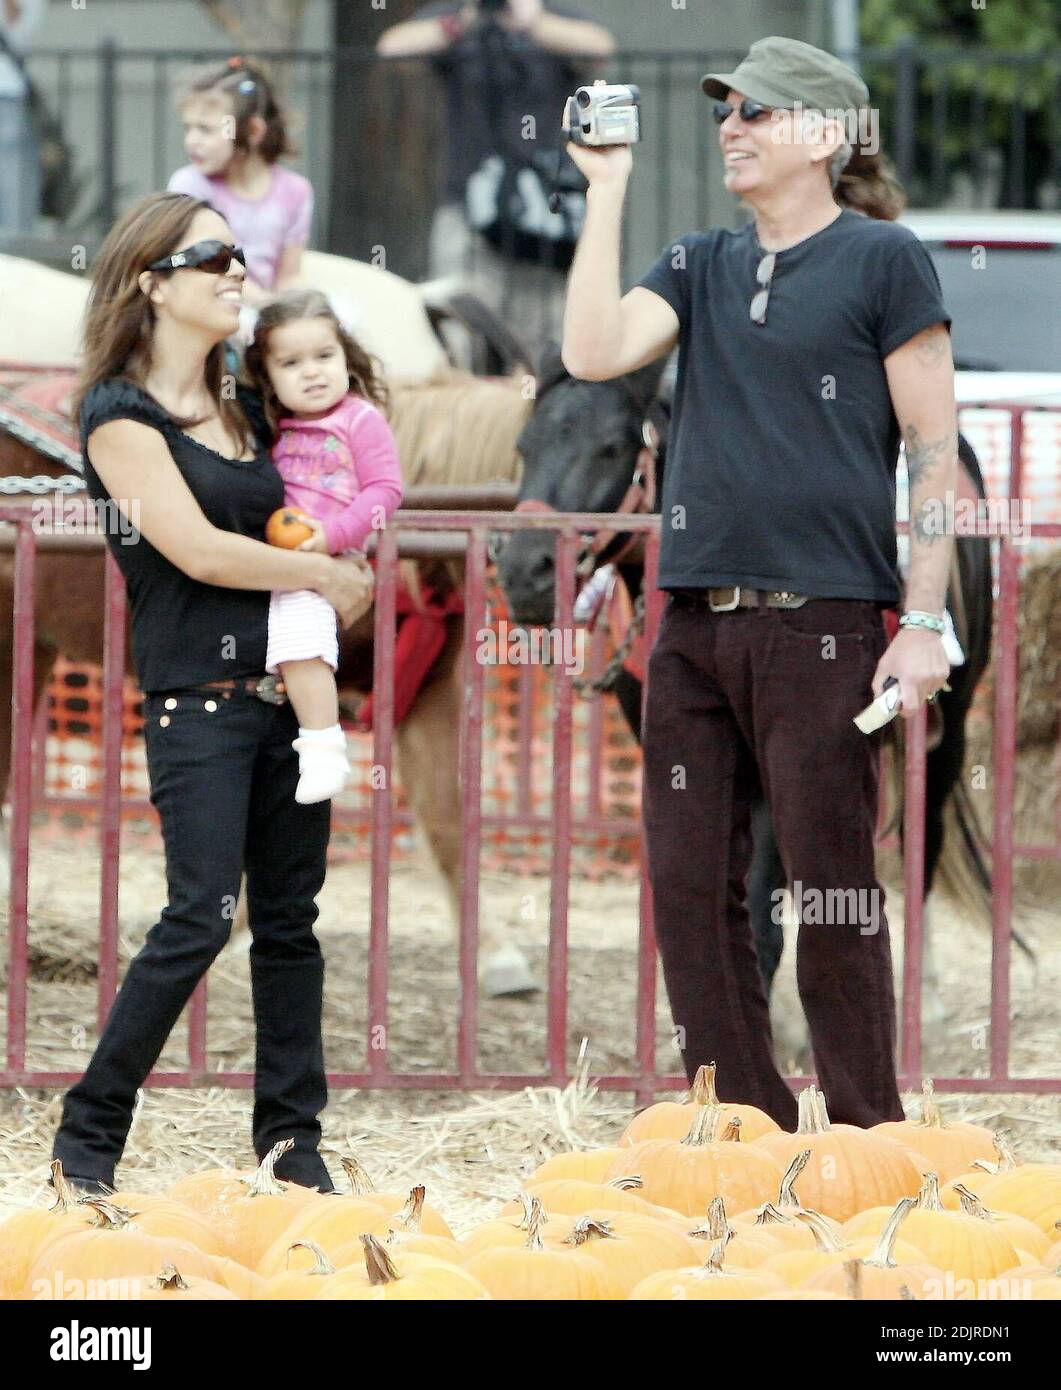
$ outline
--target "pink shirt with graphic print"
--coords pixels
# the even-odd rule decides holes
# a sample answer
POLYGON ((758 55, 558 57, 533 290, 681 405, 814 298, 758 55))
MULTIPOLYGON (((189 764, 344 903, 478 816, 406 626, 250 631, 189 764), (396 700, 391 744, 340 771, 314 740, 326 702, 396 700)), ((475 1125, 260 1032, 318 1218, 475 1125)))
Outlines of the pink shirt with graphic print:
POLYGON ((245 250, 247 272, 264 289, 274 288, 284 248, 288 246, 306 246, 309 240, 314 204, 312 186, 305 177, 280 164, 273 164, 270 188, 260 199, 246 199, 232 192, 223 176, 206 176, 192 164, 177 170, 170 178, 167 188, 210 202, 229 223, 238 244, 245 250))
POLYGON ((301 508, 323 523, 329 554, 361 548, 371 529, 377 529, 396 512, 402 498, 402 480, 395 438, 382 412, 366 399, 351 393, 320 419, 282 418, 272 457, 285 483, 285 504, 301 508))

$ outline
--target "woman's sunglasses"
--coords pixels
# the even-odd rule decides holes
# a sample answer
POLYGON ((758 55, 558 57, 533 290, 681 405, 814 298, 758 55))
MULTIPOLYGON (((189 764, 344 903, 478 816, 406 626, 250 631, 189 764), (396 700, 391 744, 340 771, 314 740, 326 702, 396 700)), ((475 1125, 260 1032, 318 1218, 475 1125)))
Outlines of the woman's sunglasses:
POLYGON ((738 110, 742 121, 749 123, 753 123, 772 113, 773 108, 754 101, 745 97, 737 108, 727 102, 716 102, 713 107, 713 116, 716 123, 721 126, 736 109, 738 110))
POLYGON ((229 246, 218 240, 211 239, 199 242, 185 249, 152 263, 148 268, 156 272, 181 268, 195 268, 211 274, 227 274, 234 259, 246 268, 245 252, 241 247, 229 246))

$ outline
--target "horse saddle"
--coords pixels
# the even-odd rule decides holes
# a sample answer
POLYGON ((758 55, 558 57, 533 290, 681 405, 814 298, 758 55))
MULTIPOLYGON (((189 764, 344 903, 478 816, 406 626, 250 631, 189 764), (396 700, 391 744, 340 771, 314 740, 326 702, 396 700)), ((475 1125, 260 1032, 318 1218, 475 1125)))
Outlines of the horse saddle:
POLYGON ((81 464, 78 431, 70 416, 70 401, 78 378, 75 371, 23 367, 0 363, 0 463, 11 457, 4 448, 4 435, 21 442, 69 471, 81 474, 81 464))

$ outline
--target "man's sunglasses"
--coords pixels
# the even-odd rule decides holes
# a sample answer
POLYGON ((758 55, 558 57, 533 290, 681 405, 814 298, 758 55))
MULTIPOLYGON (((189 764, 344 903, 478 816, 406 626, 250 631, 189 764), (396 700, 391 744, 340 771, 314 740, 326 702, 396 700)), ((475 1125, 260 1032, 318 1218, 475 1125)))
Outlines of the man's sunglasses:
POLYGON ((202 241, 169 256, 164 257, 149 265, 148 270, 162 271, 180 268, 195 268, 211 274, 227 274, 234 259, 246 268, 245 252, 241 247, 229 246, 219 240, 212 239, 202 241))
POLYGON ((735 109, 739 110, 741 120, 747 123, 753 123, 772 113, 773 108, 754 101, 748 98, 744 98, 737 109, 728 102, 716 102, 713 107, 713 116, 716 123, 721 126, 725 122, 735 109))

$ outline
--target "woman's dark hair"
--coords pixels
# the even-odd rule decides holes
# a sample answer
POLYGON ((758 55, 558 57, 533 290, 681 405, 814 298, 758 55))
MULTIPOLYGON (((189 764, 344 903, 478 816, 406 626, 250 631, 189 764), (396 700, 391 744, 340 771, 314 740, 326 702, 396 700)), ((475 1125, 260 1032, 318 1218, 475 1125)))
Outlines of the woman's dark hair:
MULTIPOLYGON (((75 420, 86 395, 99 382, 121 378, 142 387, 151 369, 155 310, 137 279, 153 262, 186 246, 188 230, 196 214, 204 209, 216 212, 209 203, 181 193, 164 192, 147 195, 130 208, 112 227, 98 253, 84 321, 82 366, 72 405, 75 420)), ((239 404, 225 389, 225 344, 217 343, 205 357, 205 380, 227 434, 239 442, 241 453, 252 440, 252 432, 239 404)), ((202 422, 198 419, 172 417, 177 428, 186 429, 202 422)), ((151 274, 162 276, 173 272, 157 271, 151 274)))
POLYGON ((835 200, 841 205, 878 220, 896 220, 906 206, 906 195, 892 163, 881 151, 871 154, 861 150, 856 146, 851 158, 840 174, 834 193, 835 200))
POLYGON ((269 302, 259 311, 253 339, 245 353, 245 370, 262 396, 268 421, 274 432, 284 409, 273 389, 265 363, 271 333, 278 328, 297 320, 318 318, 326 321, 333 327, 345 356, 350 391, 372 402, 386 412, 389 401, 380 366, 356 341, 339 320, 326 295, 317 289, 302 288, 286 291, 269 302))
POLYGON ((213 64, 192 70, 183 76, 178 89, 178 107, 194 96, 212 96, 229 99, 235 120, 234 149, 245 157, 253 149, 268 163, 273 163, 283 156, 298 153, 289 138, 288 120, 278 100, 265 67, 260 63, 241 57, 232 57, 221 65, 213 64), (256 146, 252 146, 249 133, 251 119, 257 116, 262 118, 266 126, 264 137, 256 146))

